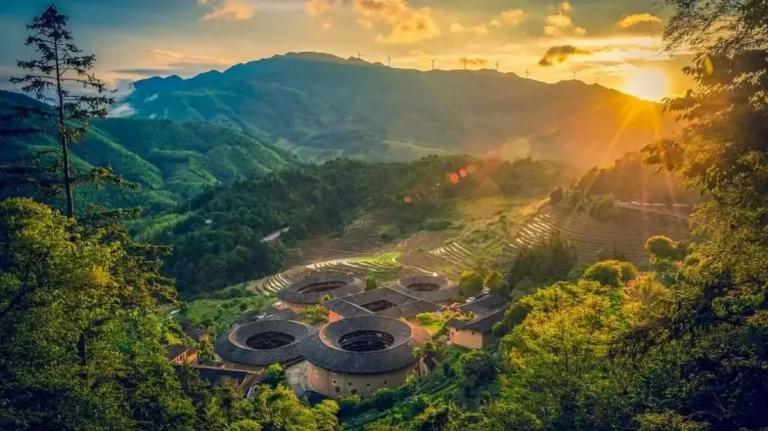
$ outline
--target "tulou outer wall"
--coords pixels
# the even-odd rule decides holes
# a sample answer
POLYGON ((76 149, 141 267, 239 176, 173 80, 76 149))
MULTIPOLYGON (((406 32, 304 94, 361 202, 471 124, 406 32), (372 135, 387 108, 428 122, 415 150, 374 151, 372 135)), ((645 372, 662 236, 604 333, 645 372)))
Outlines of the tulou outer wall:
POLYGON ((403 385, 409 375, 414 375, 418 373, 416 363, 402 369, 380 374, 355 374, 335 373, 309 363, 308 368, 308 377, 310 385, 315 391, 331 398, 336 398, 341 396, 358 395, 362 397, 370 396, 380 388, 396 388, 403 385))

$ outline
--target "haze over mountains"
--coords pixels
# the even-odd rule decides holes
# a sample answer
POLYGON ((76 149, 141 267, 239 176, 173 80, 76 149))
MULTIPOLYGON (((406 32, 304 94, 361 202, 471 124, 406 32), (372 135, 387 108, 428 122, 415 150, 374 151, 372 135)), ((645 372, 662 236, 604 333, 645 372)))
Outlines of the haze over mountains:
POLYGON ((135 90, 125 102, 131 105, 137 118, 166 118, 181 121, 212 121, 230 126, 294 152, 304 159, 323 160, 339 156, 386 160, 410 160, 429 153, 467 153, 484 156, 553 158, 587 166, 606 163, 670 133, 674 127, 670 118, 662 113, 662 106, 595 85, 572 80, 549 84, 507 73, 492 71, 435 70, 429 72, 392 68, 355 59, 346 60, 327 54, 302 53, 285 55, 237 65, 223 72, 211 71, 186 80, 177 76, 145 79, 135 83, 135 90))

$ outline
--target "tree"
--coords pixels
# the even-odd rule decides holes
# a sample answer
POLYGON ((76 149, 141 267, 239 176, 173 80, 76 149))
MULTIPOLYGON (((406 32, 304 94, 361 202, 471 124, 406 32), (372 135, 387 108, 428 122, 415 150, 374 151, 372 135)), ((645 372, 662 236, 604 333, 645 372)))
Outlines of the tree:
POLYGON ((483 278, 480 274, 475 271, 468 270, 463 272, 461 276, 459 281, 459 285, 460 291, 462 296, 466 298, 474 296, 478 294, 482 291, 483 287, 483 278))
POLYGON ((90 118, 104 118, 107 114, 106 107, 114 102, 113 98, 106 96, 106 86, 90 72, 95 62, 95 55, 81 55, 82 50, 72 43, 72 34, 66 29, 68 17, 60 13, 54 5, 49 5, 40 16, 35 18, 27 27, 31 32, 25 44, 33 46, 40 55, 39 59, 17 62, 18 67, 31 73, 21 77, 11 77, 12 84, 21 84, 23 92, 32 94, 39 100, 53 107, 53 111, 46 106, 23 106, 17 107, 15 116, 20 119, 28 119, 33 116, 42 120, 42 124, 29 123, 23 128, 0 131, 0 135, 46 134, 55 136, 60 145, 61 157, 48 169, 36 169, 29 167, 5 168, 4 172, 21 173, 22 178, 35 177, 35 184, 50 194, 56 194, 62 182, 66 201, 66 213, 69 218, 75 217, 73 186, 85 183, 106 183, 121 184, 121 179, 113 174, 109 168, 98 168, 85 175, 73 174, 70 163, 68 146, 80 140, 86 134, 90 118), (72 86, 80 86, 93 93, 79 94, 73 92, 72 86), (63 181, 54 181, 50 176, 55 173, 63 174, 63 181))
POLYGON ((493 271, 486 279, 484 285, 492 292, 505 296, 509 295, 509 290, 506 283, 503 278, 501 274, 497 271, 493 271))
POLYGON ((378 283, 376 277, 373 275, 368 275, 366 278, 366 291, 374 290, 378 288, 378 283))
POLYGON ((160 263, 157 258, 128 243, 117 240, 103 229, 90 233, 59 213, 28 199, 8 199, 0 203, 0 347, 3 352, 0 369, 0 428, 21 430, 45 427, 58 429, 151 428, 175 419, 180 424, 194 421, 194 410, 189 400, 179 399, 179 384, 165 355, 165 319, 159 316, 159 302, 173 301, 173 286, 158 273, 160 263))
POLYGON ((459 360, 459 366, 461 382, 466 391, 470 392, 490 383, 495 379, 498 372, 497 368, 493 360, 488 354, 481 350, 474 350, 462 355, 459 360))
POLYGON ((599 262, 587 268, 583 276, 583 279, 597 282, 605 286, 618 287, 628 282, 637 276, 637 269, 631 264, 627 262, 621 262, 613 260, 599 262))
POLYGON ((559 232, 555 232, 544 241, 534 246, 525 248, 518 253, 514 260, 508 276, 508 284, 511 289, 516 289, 518 285, 525 280, 529 280, 535 286, 567 279, 569 273, 577 262, 578 258, 575 247, 571 242, 563 238, 559 232))
POLYGON ((674 261, 679 260, 680 257, 674 241, 666 236, 660 235, 649 237, 645 244, 645 249, 651 256, 655 260, 669 260, 674 261))

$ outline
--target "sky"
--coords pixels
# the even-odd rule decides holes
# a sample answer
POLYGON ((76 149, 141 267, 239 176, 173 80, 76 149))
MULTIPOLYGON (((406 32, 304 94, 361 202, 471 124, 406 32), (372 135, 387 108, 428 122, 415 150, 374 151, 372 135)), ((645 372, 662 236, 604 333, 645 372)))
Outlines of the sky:
MULTIPOLYGON (((576 79, 609 87, 653 100, 682 93, 692 85, 680 70, 692 60, 688 52, 667 53, 662 50, 661 33, 669 14, 658 0, 584 0, 562 1, 530 0, 57 0, 59 11, 70 16, 69 28, 81 49, 97 55, 96 75, 115 86, 147 77, 176 74, 187 77, 212 69, 223 70, 233 65, 289 52, 315 51, 331 53, 345 58, 359 55, 366 61, 387 63, 390 57, 392 67, 431 70, 433 58, 437 69, 496 69, 547 82, 576 79)), ((24 45, 27 25, 51 0, 0 1, 0 87, 9 89, 8 77, 18 74, 16 60, 34 58, 34 52, 24 45)))

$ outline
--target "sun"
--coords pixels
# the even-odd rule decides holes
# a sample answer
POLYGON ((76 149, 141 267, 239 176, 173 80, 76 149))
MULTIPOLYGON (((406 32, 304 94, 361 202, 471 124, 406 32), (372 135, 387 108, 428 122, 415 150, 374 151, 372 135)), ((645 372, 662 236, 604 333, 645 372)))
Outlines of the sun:
POLYGON ((667 75, 659 69, 647 68, 642 68, 634 71, 627 79, 623 88, 623 92, 634 96, 640 98, 653 101, 660 101, 669 95, 669 79, 667 75))

